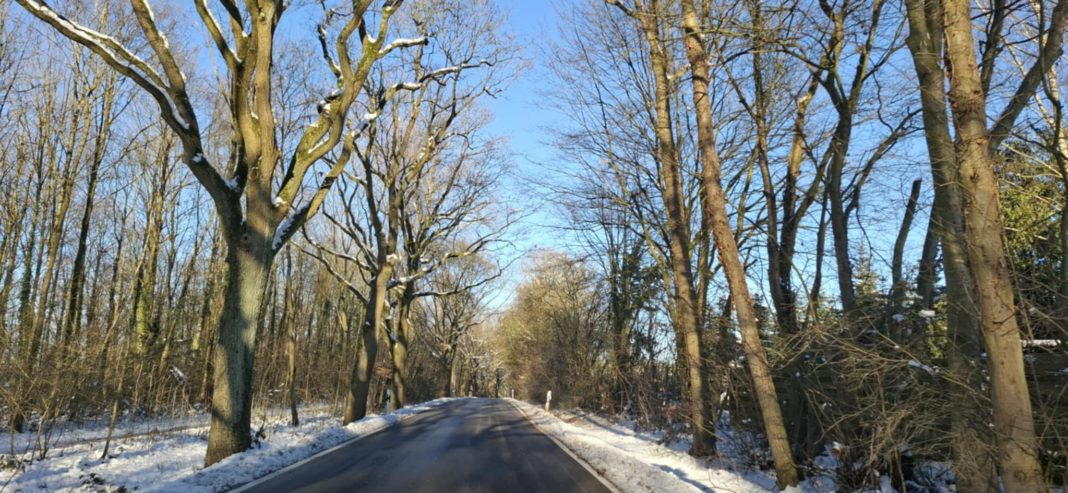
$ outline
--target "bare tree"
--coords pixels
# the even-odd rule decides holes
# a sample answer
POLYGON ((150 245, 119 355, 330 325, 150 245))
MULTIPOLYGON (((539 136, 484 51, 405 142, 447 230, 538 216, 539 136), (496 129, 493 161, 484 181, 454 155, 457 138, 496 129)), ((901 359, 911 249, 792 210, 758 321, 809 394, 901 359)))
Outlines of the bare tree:
POLYGON ((747 357, 756 396, 764 422, 764 427, 775 463, 779 488, 796 486, 799 481, 767 355, 762 343, 752 299, 748 289, 745 268, 739 255, 738 246, 728 220, 726 205, 727 201, 721 182, 721 163, 717 148, 709 91, 710 59, 703 34, 708 29, 701 25, 698 13, 692 0, 680 0, 685 47, 692 76, 691 87, 696 116, 699 147, 701 153, 703 186, 702 201, 702 213, 711 227, 720 261, 723 266, 742 338, 742 348, 747 357))
MULTIPOLYGON (((928 144, 936 185, 948 183, 944 213, 937 212, 944 223, 959 218, 960 228, 942 233, 942 243, 949 262, 954 249, 964 253, 956 260, 962 264, 955 279, 948 278, 950 289, 973 290, 979 318, 975 326, 980 329, 988 358, 994 414, 994 431, 1001 477, 1008 491, 1045 491, 1037 459, 1037 446, 1014 303, 1012 282, 1009 276, 1002 233, 1003 225, 991 152, 1003 139, 1049 69, 1055 54, 1060 52, 1068 10, 1067 2, 1059 1, 1050 20, 1047 42, 990 131, 986 122, 986 99, 995 57, 1004 5, 995 6, 980 71, 974 47, 969 3, 956 1, 938 2, 908 2, 911 48, 917 72, 920 76, 928 144), (948 98, 957 132, 956 144, 951 147, 945 110, 948 98), (940 82, 944 70, 950 81, 948 95, 940 82), (953 205, 954 183, 959 183, 960 201, 953 205), (938 55, 945 53, 946 69, 942 68, 938 55)), ((983 487, 994 483, 991 475, 983 470, 983 487)), ((966 441, 958 445, 960 456, 968 445, 966 441)), ((965 331, 972 327, 962 325, 958 330, 965 331)))
POLYGON ((608 4, 614 6, 637 22, 644 35, 653 77, 656 147, 660 177, 664 184, 663 199, 667 217, 667 227, 671 269, 677 298, 675 308, 675 327, 680 350, 680 358, 686 362, 691 422, 694 436, 690 452, 694 455, 711 455, 715 453, 714 430, 715 417, 709 405, 704 353, 700 335, 699 294, 695 288, 695 279, 690 248, 690 227, 685 210, 680 157, 675 138, 671 110, 672 76, 670 68, 670 50, 663 38, 662 25, 662 8, 657 0, 646 2, 636 0, 628 6, 617 0, 607 0, 608 4))
POLYGON ((417 36, 434 31, 439 33, 427 47, 412 49, 411 56, 395 66, 386 67, 379 73, 373 113, 388 112, 389 117, 371 123, 367 141, 354 149, 361 173, 348 175, 337 208, 324 214, 341 234, 341 243, 314 240, 309 250, 364 303, 364 316, 345 414, 344 423, 364 417, 378 349, 378 335, 383 329, 388 336, 393 372, 391 395, 395 407, 405 405, 408 346, 411 338, 409 314, 414 301, 422 295, 416 283, 448 260, 477 253, 499 236, 502 226, 488 225, 488 229, 476 231, 487 222, 483 216, 495 174, 488 169, 496 164, 497 149, 491 141, 482 142, 478 135, 483 124, 476 112, 479 97, 495 92, 506 77, 508 54, 503 43, 494 39, 494 10, 484 3, 454 3, 434 10, 428 3, 415 3, 410 18, 417 36), (464 233, 472 236, 464 243, 451 241, 464 233))
POLYGON ((215 380, 211 431, 205 463, 210 465, 249 446, 254 358, 257 327, 269 270, 276 253, 311 216, 315 215, 344 165, 343 159, 332 165, 312 195, 298 203, 306 174, 345 139, 350 147, 355 135, 345 136, 347 116, 375 62, 395 49, 425 42, 421 39, 386 42, 390 18, 401 6, 402 0, 386 0, 377 16, 377 27, 368 16, 372 0, 353 2, 332 48, 327 41, 329 26, 324 24, 320 32, 322 54, 337 82, 337 90, 330 95, 314 122, 309 125, 286 163, 277 141, 272 92, 275 33, 288 4, 280 1, 250 2, 245 10, 235 2, 222 2, 231 33, 227 34, 205 1, 196 1, 197 11, 229 72, 228 95, 233 142, 230 174, 220 170, 207 159, 198 116, 187 90, 188 80, 146 0, 131 1, 131 8, 155 63, 147 61, 114 38, 66 18, 45 3, 34 0, 18 0, 19 4, 34 16, 102 58, 108 65, 138 85, 158 104, 161 118, 181 141, 183 161, 212 199, 227 246, 228 275, 218 333, 219 350, 215 352, 215 380), (352 56, 351 37, 358 32, 359 54, 352 56), (285 174, 275 192, 275 174, 281 170, 285 174))

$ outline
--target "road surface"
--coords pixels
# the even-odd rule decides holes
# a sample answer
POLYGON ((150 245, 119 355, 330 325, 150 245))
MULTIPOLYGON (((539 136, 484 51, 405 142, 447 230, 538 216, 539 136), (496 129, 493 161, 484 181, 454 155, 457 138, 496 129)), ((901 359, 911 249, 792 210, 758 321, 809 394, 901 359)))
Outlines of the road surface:
POLYGON ((563 493, 572 492, 607 493, 611 491, 567 453, 535 428, 516 408, 505 401, 486 399, 465 399, 447 403, 438 408, 415 415, 401 423, 353 442, 250 487, 247 492, 343 492, 380 493, 497 492, 512 493, 545 492, 563 493))

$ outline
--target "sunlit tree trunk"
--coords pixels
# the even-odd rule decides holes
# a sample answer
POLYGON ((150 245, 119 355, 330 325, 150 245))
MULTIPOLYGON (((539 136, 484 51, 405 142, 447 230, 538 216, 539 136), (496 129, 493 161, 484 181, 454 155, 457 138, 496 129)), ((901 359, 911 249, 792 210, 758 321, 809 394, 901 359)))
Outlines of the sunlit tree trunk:
POLYGON ((710 63, 698 15, 692 0, 680 0, 685 47, 692 74, 692 93, 697 122, 698 142, 701 157, 702 197, 702 212, 708 219, 736 313, 739 330, 754 386, 754 391, 764 422, 764 428, 775 463, 778 485, 782 488, 796 486, 799 480, 770 368, 760 335, 757 319, 734 234, 730 227, 726 207, 726 196, 721 183, 721 164, 715 140, 709 84, 710 63))
POLYGON ((665 208, 672 280, 674 285, 673 320, 679 359, 685 363, 687 394, 693 437, 690 453, 696 457, 716 454, 714 431, 716 420, 713 415, 708 397, 708 384, 705 378, 705 361, 700 333, 701 325, 698 316, 698 302, 694 282, 689 221, 686 212, 679 154, 675 138, 671 113, 671 98, 672 86, 669 76, 669 57, 661 33, 660 3, 656 0, 645 2, 635 1, 633 10, 618 2, 611 0, 607 2, 621 9, 638 23, 645 37, 654 81, 654 94, 656 150, 665 208))
POLYGON ((948 66, 949 96, 957 134, 955 147, 962 194, 965 251, 975 282, 980 324, 988 357, 995 437, 1002 482, 1010 493, 1047 491, 1037 457, 1037 442, 1021 347, 1020 331, 1017 323, 1013 288, 1006 257, 997 181, 994 175, 987 122, 985 93, 982 88, 973 44, 970 4, 967 0, 943 0, 946 56, 948 66))

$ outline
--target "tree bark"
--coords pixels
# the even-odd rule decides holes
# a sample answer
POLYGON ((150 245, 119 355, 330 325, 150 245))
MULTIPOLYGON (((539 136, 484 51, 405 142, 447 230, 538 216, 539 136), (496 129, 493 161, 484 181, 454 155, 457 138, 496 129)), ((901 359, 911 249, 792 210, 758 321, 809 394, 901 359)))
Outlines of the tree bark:
POLYGON ((1021 339, 1015 311, 1014 292, 1006 257, 997 181, 993 171, 989 131, 986 125, 986 101, 977 67, 970 15, 970 3, 966 0, 943 0, 946 55, 949 75, 949 97, 955 121, 957 139, 955 147, 959 167, 963 204, 965 252, 976 282, 976 293, 979 304, 980 324, 987 352, 992 396, 994 429, 1001 475, 1006 491, 1011 493, 1047 491, 1037 457, 1037 442, 1021 347, 1021 339))
POLYGON ((291 426, 299 426, 300 422, 297 408, 298 404, 297 379, 297 345, 295 328, 285 327, 289 333, 287 339, 288 366, 287 371, 286 384, 291 416, 290 423, 291 426))
POLYGON ((934 296, 938 262, 937 258, 939 239, 935 223, 935 212, 932 207, 926 230, 925 238, 918 266, 916 285, 916 292, 921 301, 923 307, 930 308, 934 306, 934 296))
POLYGON ((641 12, 625 11, 638 21, 648 44, 652 74, 654 78, 655 133, 663 200, 666 211, 669 249, 673 283, 675 288, 674 324, 680 360, 685 363, 693 441, 689 453, 695 456, 715 455, 715 420, 707 396, 702 346, 691 260, 689 221, 686 212, 678 150, 674 134, 670 102, 672 89, 669 77, 668 56, 660 31, 659 5, 657 0, 650 0, 647 6, 640 6, 641 12))
MULTIPOLYGON (((997 491, 997 475, 989 449, 990 437, 984 433, 984 411, 970 388, 983 388, 982 375, 972 362, 978 360, 982 351, 974 279, 968 266, 963 242, 964 230, 957 158, 949 131, 944 85, 945 75, 941 64, 943 48, 942 8, 939 0, 907 0, 909 31, 907 41, 918 77, 926 142, 931 163, 935 197, 929 225, 942 247, 947 293, 947 330, 951 345, 948 356, 950 371, 968 386, 952 385, 948 390, 960 411, 951 421, 955 463, 959 486, 966 491, 997 491)), ((929 286, 919 285, 921 296, 933 297, 933 279, 929 279, 929 286)))
POLYGON ((840 111, 839 122, 832 137, 831 148, 832 154, 826 186, 826 193, 829 200, 830 222, 832 234, 832 241, 837 270, 837 282, 843 311, 848 313, 855 309, 856 303, 852 264, 848 234, 848 217, 845 211, 843 193, 841 185, 845 161, 852 129, 852 112, 840 111))
POLYGON ((916 210, 922 183, 922 180, 918 179, 913 181, 901 226, 895 241, 891 266, 891 297, 894 302, 894 311, 899 309, 908 289, 908 285, 904 278, 903 268, 904 260, 904 251, 908 236, 916 210))
POLYGON ((721 164, 716 146, 709 91, 710 64, 696 9, 692 0, 680 0, 685 47, 692 74, 692 93, 697 122, 698 142, 701 157, 702 197, 702 212, 711 226, 720 261, 726 276, 742 339, 742 347, 747 357, 756 397, 764 422, 764 427, 775 464, 778 486, 782 488, 796 486, 799 480, 766 353, 761 342, 756 316, 734 234, 731 230, 726 209, 726 197, 720 181, 721 164))
POLYGON ((165 144, 160 147, 159 161, 153 163, 158 168, 158 174, 154 176, 146 218, 142 255, 135 278, 131 324, 137 337, 137 352, 141 355, 148 354, 157 341, 159 328, 155 321, 155 292, 157 267, 163 224, 164 205, 168 179, 168 174, 165 166, 160 166, 170 153, 170 144, 165 144))
POLYGON ((365 417, 367 413, 369 391, 378 350, 377 333, 383 322, 386 305, 386 300, 388 281, 392 274, 392 263, 386 263, 384 268, 380 270, 374 280, 367 298, 364 320, 360 328, 360 335, 361 339, 354 364, 343 421, 344 425, 365 417))
POLYGON ((211 404, 211 424, 205 464, 210 465, 231 455, 246 450, 251 444, 251 418, 253 371, 257 325, 260 318, 265 291, 274 254, 268 239, 253 239, 246 230, 228 239, 227 265, 228 273, 214 359, 214 385, 211 404))
POLYGON ((394 339, 392 343, 392 357, 393 367, 391 401, 393 411, 403 407, 407 404, 408 366, 408 353, 410 341, 410 324, 409 317, 411 310, 411 306, 414 301, 414 293, 415 287, 414 282, 407 282, 398 301, 393 321, 394 333, 394 339))
POLYGON ((447 395, 450 397, 455 397, 459 395, 462 361, 457 343, 453 346, 449 367, 449 378, 447 395))

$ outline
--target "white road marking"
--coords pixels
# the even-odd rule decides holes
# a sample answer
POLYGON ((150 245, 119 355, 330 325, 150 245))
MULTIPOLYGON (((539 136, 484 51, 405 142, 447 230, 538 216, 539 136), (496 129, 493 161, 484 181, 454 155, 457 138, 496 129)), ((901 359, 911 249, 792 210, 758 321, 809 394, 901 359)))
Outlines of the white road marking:
POLYGON ((564 444, 551 435, 545 432, 527 415, 523 409, 510 402, 507 403, 517 410, 528 422, 534 426, 537 431, 549 439, 590 473, 595 478, 605 486, 611 493, 623 493, 617 487, 605 478, 588 463, 572 451, 564 444))

